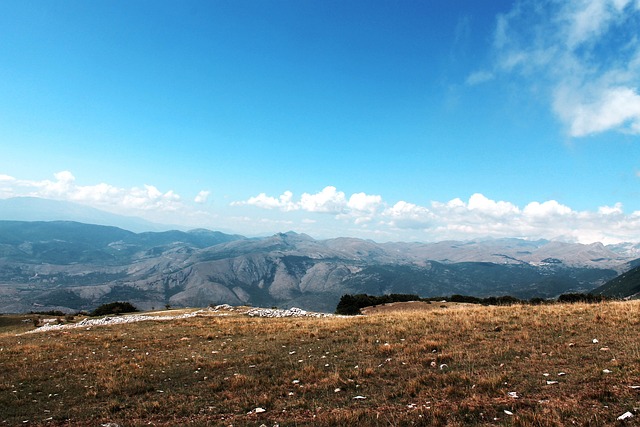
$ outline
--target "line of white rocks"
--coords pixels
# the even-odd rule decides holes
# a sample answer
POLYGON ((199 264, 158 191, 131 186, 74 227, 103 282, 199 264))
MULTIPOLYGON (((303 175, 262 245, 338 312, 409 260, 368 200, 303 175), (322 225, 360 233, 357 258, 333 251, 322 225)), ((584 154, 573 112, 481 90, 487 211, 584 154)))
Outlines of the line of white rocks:
POLYGON ((77 328, 88 328, 100 326, 133 323, 143 321, 162 321, 189 318, 210 312, 220 313, 221 312, 234 312, 252 317, 284 318, 289 317, 313 317, 317 318, 330 317, 335 317, 335 315, 327 313, 309 312, 295 307, 288 309, 278 309, 256 308, 245 309, 231 306, 227 304, 223 304, 214 307, 189 313, 185 313, 177 315, 153 316, 138 314, 131 314, 119 316, 107 316, 102 318, 92 319, 87 318, 77 323, 57 324, 45 321, 44 325, 25 333, 35 333, 77 328))
POLYGON ((293 307, 288 309, 275 309, 259 308, 249 309, 246 313, 248 316, 255 317, 283 318, 286 317, 314 317, 318 318, 329 317, 334 317, 335 315, 327 313, 309 312, 296 307, 293 307))
POLYGON ((31 333, 44 332, 77 328, 90 328, 96 326, 101 326, 131 323, 153 320, 157 321, 181 319, 195 317, 204 312, 204 310, 197 310, 199 311, 172 316, 150 316, 137 314, 133 314, 114 317, 109 316, 101 318, 93 319, 86 318, 77 323, 57 324, 46 323, 42 326, 26 333, 31 333))

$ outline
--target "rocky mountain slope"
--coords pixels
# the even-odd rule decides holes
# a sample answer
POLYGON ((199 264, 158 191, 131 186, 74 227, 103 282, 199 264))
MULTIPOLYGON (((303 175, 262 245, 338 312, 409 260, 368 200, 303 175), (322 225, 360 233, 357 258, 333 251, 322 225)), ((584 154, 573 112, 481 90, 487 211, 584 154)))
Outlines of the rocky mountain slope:
POLYGON ((630 269, 601 286, 592 291, 592 293, 617 298, 640 298, 640 262, 636 261, 629 263, 630 269))
POLYGON ((286 307, 296 306, 313 310, 333 311, 341 295, 348 293, 414 293, 423 296, 462 294, 478 296, 511 295, 522 298, 553 297, 561 293, 590 291, 625 271, 631 258, 624 250, 615 251, 600 244, 584 245, 557 242, 504 239, 465 242, 415 243, 379 243, 351 238, 317 240, 305 235, 291 232, 258 239, 253 239, 204 230, 186 232, 134 233, 117 228, 69 222, 32 222, 0 221, 0 312, 19 312, 55 309, 71 310, 90 309, 100 304, 117 300, 127 300, 144 309, 172 306, 203 306, 223 303, 286 307))

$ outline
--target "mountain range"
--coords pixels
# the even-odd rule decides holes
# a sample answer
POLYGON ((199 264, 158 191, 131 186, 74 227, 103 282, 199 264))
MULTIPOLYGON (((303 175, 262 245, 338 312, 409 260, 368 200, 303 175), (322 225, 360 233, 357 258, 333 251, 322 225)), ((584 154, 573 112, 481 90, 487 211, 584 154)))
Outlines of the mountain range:
POLYGON ((126 300, 143 309, 220 304, 290 307, 295 306, 310 310, 333 311, 340 297, 346 293, 409 293, 427 297, 461 294, 481 297, 507 295, 523 298, 550 298, 566 292, 587 292, 599 287, 634 267, 637 247, 630 245, 605 246, 599 243, 587 245, 543 240, 499 239, 429 243, 382 243, 352 238, 317 240, 306 235, 289 232, 262 238, 252 238, 206 230, 151 232, 136 233, 115 227, 67 221, 0 221, 0 312, 18 312, 60 310, 66 311, 89 310, 103 303, 126 300))

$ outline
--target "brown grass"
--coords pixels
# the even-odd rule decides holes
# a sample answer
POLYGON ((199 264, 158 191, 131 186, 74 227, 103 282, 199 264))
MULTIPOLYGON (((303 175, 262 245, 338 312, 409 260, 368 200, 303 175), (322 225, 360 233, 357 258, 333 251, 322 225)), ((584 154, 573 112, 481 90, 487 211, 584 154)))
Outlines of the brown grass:
POLYGON ((15 336, 16 328, 0 334, 0 425, 98 425, 110 422, 122 425, 247 425, 314 426, 359 425, 374 426, 435 425, 448 426, 481 425, 545 426, 584 425, 595 426, 616 425, 618 416, 640 406, 640 391, 629 386, 640 385, 640 301, 586 305, 487 307, 471 306, 448 310, 391 311, 351 318, 260 319, 234 315, 226 317, 207 316, 170 321, 147 322, 15 336), (263 408, 267 411, 257 414, 254 408, 263 408))

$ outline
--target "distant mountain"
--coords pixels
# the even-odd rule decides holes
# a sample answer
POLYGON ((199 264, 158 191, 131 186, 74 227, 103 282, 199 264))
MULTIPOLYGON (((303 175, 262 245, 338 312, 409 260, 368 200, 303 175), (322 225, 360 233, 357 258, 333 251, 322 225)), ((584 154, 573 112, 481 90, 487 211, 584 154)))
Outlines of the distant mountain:
POLYGON ((169 230, 171 227, 153 223, 140 218, 118 215, 107 212, 84 205, 66 201, 61 201, 31 197, 18 197, 6 199, 0 199, 0 220, 29 221, 72 221, 93 224, 113 226, 136 232, 169 230))
POLYGON ((412 293, 426 297, 462 294, 484 297, 488 296, 511 295, 521 298, 552 297, 568 292, 587 292, 602 285, 627 269, 630 259, 600 244, 586 245, 554 242, 501 239, 485 241, 422 243, 379 243, 351 238, 316 240, 307 235, 291 232, 253 239, 206 230, 133 233, 119 228, 64 221, 46 222, 0 221, 0 312, 19 312, 58 309, 70 310, 91 309, 102 303, 125 300, 143 309, 165 306, 202 306, 221 303, 287 307, 295 306, 314 310, 333 311, 340 297, 346 293, 412 293))
POLYGON ((591 293, 599 295, 603 295, 616 298, 629 298, 636 299, 640 298, 640 258, 629 264, 635 266, 631 269, 604 284, 604 285, 593 290, 591 293))
POLYGON ((244 238, 245 237, 200 229, 186 232, 176 231, 135 233, 115 227, 85 224, 71 221, 34 222, 12 221, 0 221, 0 255, 7 261, 31 263, 46 263, 64 265, 83 263, 99 265, 119 265, 131 263, 140 253, 160 254, 170 247, 183 246, 193 249, 199 249, 244 238))

